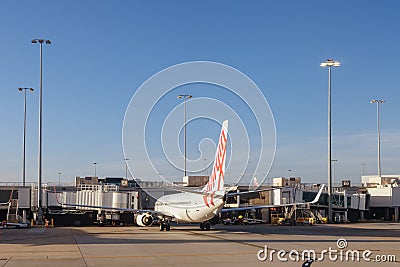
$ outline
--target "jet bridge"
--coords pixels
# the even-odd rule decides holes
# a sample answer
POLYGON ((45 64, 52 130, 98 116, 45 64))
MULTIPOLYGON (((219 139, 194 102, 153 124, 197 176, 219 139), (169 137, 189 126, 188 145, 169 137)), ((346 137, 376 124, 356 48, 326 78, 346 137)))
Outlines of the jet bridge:
MULTIPOLYGON (((125 212, 118 210, 113 211, 112 208, 121 209, 138 209, 139 203, 139 192, 133 191, 123 192, 119 191, 119 187, 115 185, 79 185, 76 191, 51 192, 47 192, 47 206, 50 210, 49 213, 55 213, 55 210, 62 210, 64 215, 67 214, 73 214, 73 216, 77 216, 76 211, 80 211, 83 214, 93 211, 97 212, 97 221, 101 224, 110 224, 114 225, 122 223, 125 224, 133 224, 134 221, 132 212, 125 212), (77 206, 73 207, 75 203, 77 206)), ((62 216, 58 212, 56 216, 62 216)))

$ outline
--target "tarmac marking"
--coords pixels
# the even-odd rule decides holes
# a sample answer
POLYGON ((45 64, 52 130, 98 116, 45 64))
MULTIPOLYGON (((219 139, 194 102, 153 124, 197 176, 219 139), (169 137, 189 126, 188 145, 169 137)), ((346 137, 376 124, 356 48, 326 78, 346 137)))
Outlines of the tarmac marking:
MULTIPOLYGON (((24 237, 17 238, 11 237, 13 238, 2 238, 1 240, 2 242, 7 241, 18 241, 22 240, 26 241, 31 240, 36 240, 38 237, 33 236, 29 237, 24 236, 24 237)), ((58 237, 70 237, 70 235, 65 234, 63 235, 57 235, 51 236, 41 235, 40 238, 43 239, 52 239, 58 237)))
MULTIPOLYGON (((249 246, 263 249, 265 247, 263 246, 254 244, 241 241, 234 240, 221 237, 214 235, 196 231, 180 229, 174 229, 190 233, 194 235, 201 236, 203 236, 220 240, 228 242, 236 243, 249 246)), ((392 252, 399 252, 399 250, 392 250, 386 249, 384 250, 370 249, 370 251, 375 252, 387 252, 385 253, 392 252)), ((278 251, 281 249, 273 248, 272 247, 269 249, 274 249, 278 251)), ((258 233, 256 234, 264 235, 266 234, 258 233)), ((400 262, 399 260, 394 261, 397 263, 400 262)), ((315 254, 319 255, 322 253, 317 253, 315 254)), ((235 232, 229 232, 232 233, 237 233, 235 232)), ((285 251, 288 253, 289 253, 289 251, 285 251)))
MULTIPOLYGON (((248 253, 243 252, 243 253, 222 253, 216 254, 204 253, 200 253, 194 254, 196 253, 186 254, 157 254, 157 256, 166 257, 196 257, 198 256, 203 257, 207 257, 211 256, 209 255, 222 257, 240 255, 252 255, 255 253, 251 252, 246 252, 248 253)), ((85 256, 85 258, 90 259, 104 259, 125 258, 129 259, 130 258, 154 258, 154 255, 119 255, 115 256, 111 255, 100 255, 98 256, 85 256)), ((70 257, 58 258, 52 258, 47 256, 46 258, 15 258, 14 256, 14 260, 19 260, 30 261, 34 260, 38 261, 57 260, 66 260, 77 259, 75 258, 70 257)), ((8 260, 11 260, 11 256, 10 259, 8 260)))
MULTIPOLYGON (((222 257, 226 256, 245 255, 251 255, 255 254, 252 252, 243 252, 241 253, 220 253, 216 254, 204 253, 200 253, 180 254, 164 254, 166 253, 161 254, 157 254, 157 256, 176 257, 184 257, 191 256, 189 257, 198 256, 204 257, 204 256, 208 257, 212 255, 213 256, 218 256, 222 257)), ((153 255, 128 255, 124 256, 118 255, 120 256, 87 256, 87 258, 151 258, 155 256, 153 255)))
MULTIPOLYGON (((239 241, 225 238, 214 235, 202 233, 196 232, 198 231, 185 230, 181 230, 179 231, 184 231, 189 233, 193 235, 202 236, 203 236, 220 240, 229 242, 241 244, 253 247, 260 248, 264 248, 264 246, 262 246, 245 242, 243 241, 239 241)), ((180 229, 175 229, 178 230, 180 229)))
POLYGON ((87 266, 88 266, 84 256, 83 255, 79 245, 76 238, 76 237, 75 233, 73 236, 74 239, 80 254, 83 261, 86 267, 87 266))
MULTIPOLYGON (((20 254, 33 253, 37 253, 37 250, 23 250, 21 251, 12 251, 12 254, 20 254)), ((51 253, 57 253, 61 251, 58 249, 54 250, 50 250, 46 248, 46 252, 51 253)), ((64 253, 68 252, 72 253, 77 251, 75 250, 63 250, 60 252, 64 253)), ((3 259, 0 258, 0 260, 5 260, 7 260, 3 258, 3 259)))
POLYGON ((2 265, 2 267, 6 266, 8 262, 13 258, 11 257, 7 260, 6 258, 6 262, 2 265))

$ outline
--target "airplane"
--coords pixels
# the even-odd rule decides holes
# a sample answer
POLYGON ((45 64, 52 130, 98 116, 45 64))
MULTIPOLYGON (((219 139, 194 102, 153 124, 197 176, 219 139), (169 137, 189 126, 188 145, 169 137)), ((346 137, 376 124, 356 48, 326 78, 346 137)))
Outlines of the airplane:
MULTIPOLYGON (((99 206, 94 206, 75 204, 58 203, 64 206, 83 207, 88 207, 106 210, 111 210, 130 211, 137 214, 136 219, 136 224, 140 226, 150 226, 154 223, 154 218, 158 218, 160 222, 160 231, 170 231, 170 221, 189 223, 200 223, 200 230, 210 230, 211 225, 209 221, 216 216, 222 211, 225 204, 226 197, 236 193, 227 193, 224 186, 224 182, 227 142, 228 138, 228 120, 225 120, 222 125, 211 175, 206 185, 202 188, 196 190, 179 187, 173 187, 177 190, 182 192, 163 196, 157 199, 155 205, 154 210, 146 210, 123 208, 118 208, 99 206)), ((313 201, 306 203, 294 203, 289 205, 298 205, 311 204, 317 202, 321 194, 323 188, 322 186, 319 192, 313 201)), ((275 207, 275 205, 240 208, 234 208, 228 210, 230 211, 248 209, 275 207)), ((250 191, 249 193, 271 190, 276 188, 269 188, 271 189, 250 191)), ((243 194, 242 191, 236 194, 243 194)))
MULTIPOLYGON (((158 199, 155 204, 155 211, 178 222, 195 222, 200 223, 200 230, 210 230, 210 225, 209 220, 218 215, 220 211, 223 207, 225 202, 225 192, 224 181, 226 153, 228 134, 228 122, 226 119, 222 125, 221 133, 220 134, 211 175, 207 184, 203 187, 201 191, 190 191, 163 196, 158 199)), ((164 227, 169 232, 170 226, 168 220, 161 221, 160 231, 164 227)))

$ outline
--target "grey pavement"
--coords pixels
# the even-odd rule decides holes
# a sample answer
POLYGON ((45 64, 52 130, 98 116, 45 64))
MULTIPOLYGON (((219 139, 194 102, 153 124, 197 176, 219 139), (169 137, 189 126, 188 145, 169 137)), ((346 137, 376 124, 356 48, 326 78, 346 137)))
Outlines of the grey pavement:
POLYGON ((0 266, 165 266, 293 266, 302 266, 302 252, 306 257, 310 251, 315 251, 315 257, 323 259, 312 263, 311 267, 326 266, 400 266, 400 224, 386 223, 375 223, 371 224, 355 224, 303 226, 242 225, 217 225, 210 231, 199 231, 197 225, 174 225, 170 232, 160 232, 158 227, 71 227, 15 229, 1 229, 0 238, 0 266), (351 258, 356 249, 360 257, 360 261, 351 258), (337 250, 330 260, 328 254, 329 250, 337 250), (363 252, 368 254, 364 261, 362 257, 363 252), (384 259, 386 262, 377 262, 376 259, 384 259), (259 260, 265 257, 265 251, 267 256, 265 261, 259 260), (350 253, 348 259, 346 261, 346 253, 350 253), (337 243, 339 238, 341 243, 337 243))

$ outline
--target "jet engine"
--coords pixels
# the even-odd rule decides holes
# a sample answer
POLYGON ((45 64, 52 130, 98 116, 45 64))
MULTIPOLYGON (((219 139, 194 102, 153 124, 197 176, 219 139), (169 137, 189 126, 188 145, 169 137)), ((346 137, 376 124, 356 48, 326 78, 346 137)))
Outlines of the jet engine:
POLYGON ((136 218, 136 222, 138 226, 151 226, 153 222, 153 218, 151 214, 145 213, 141 214, 138 214, 136 218))

